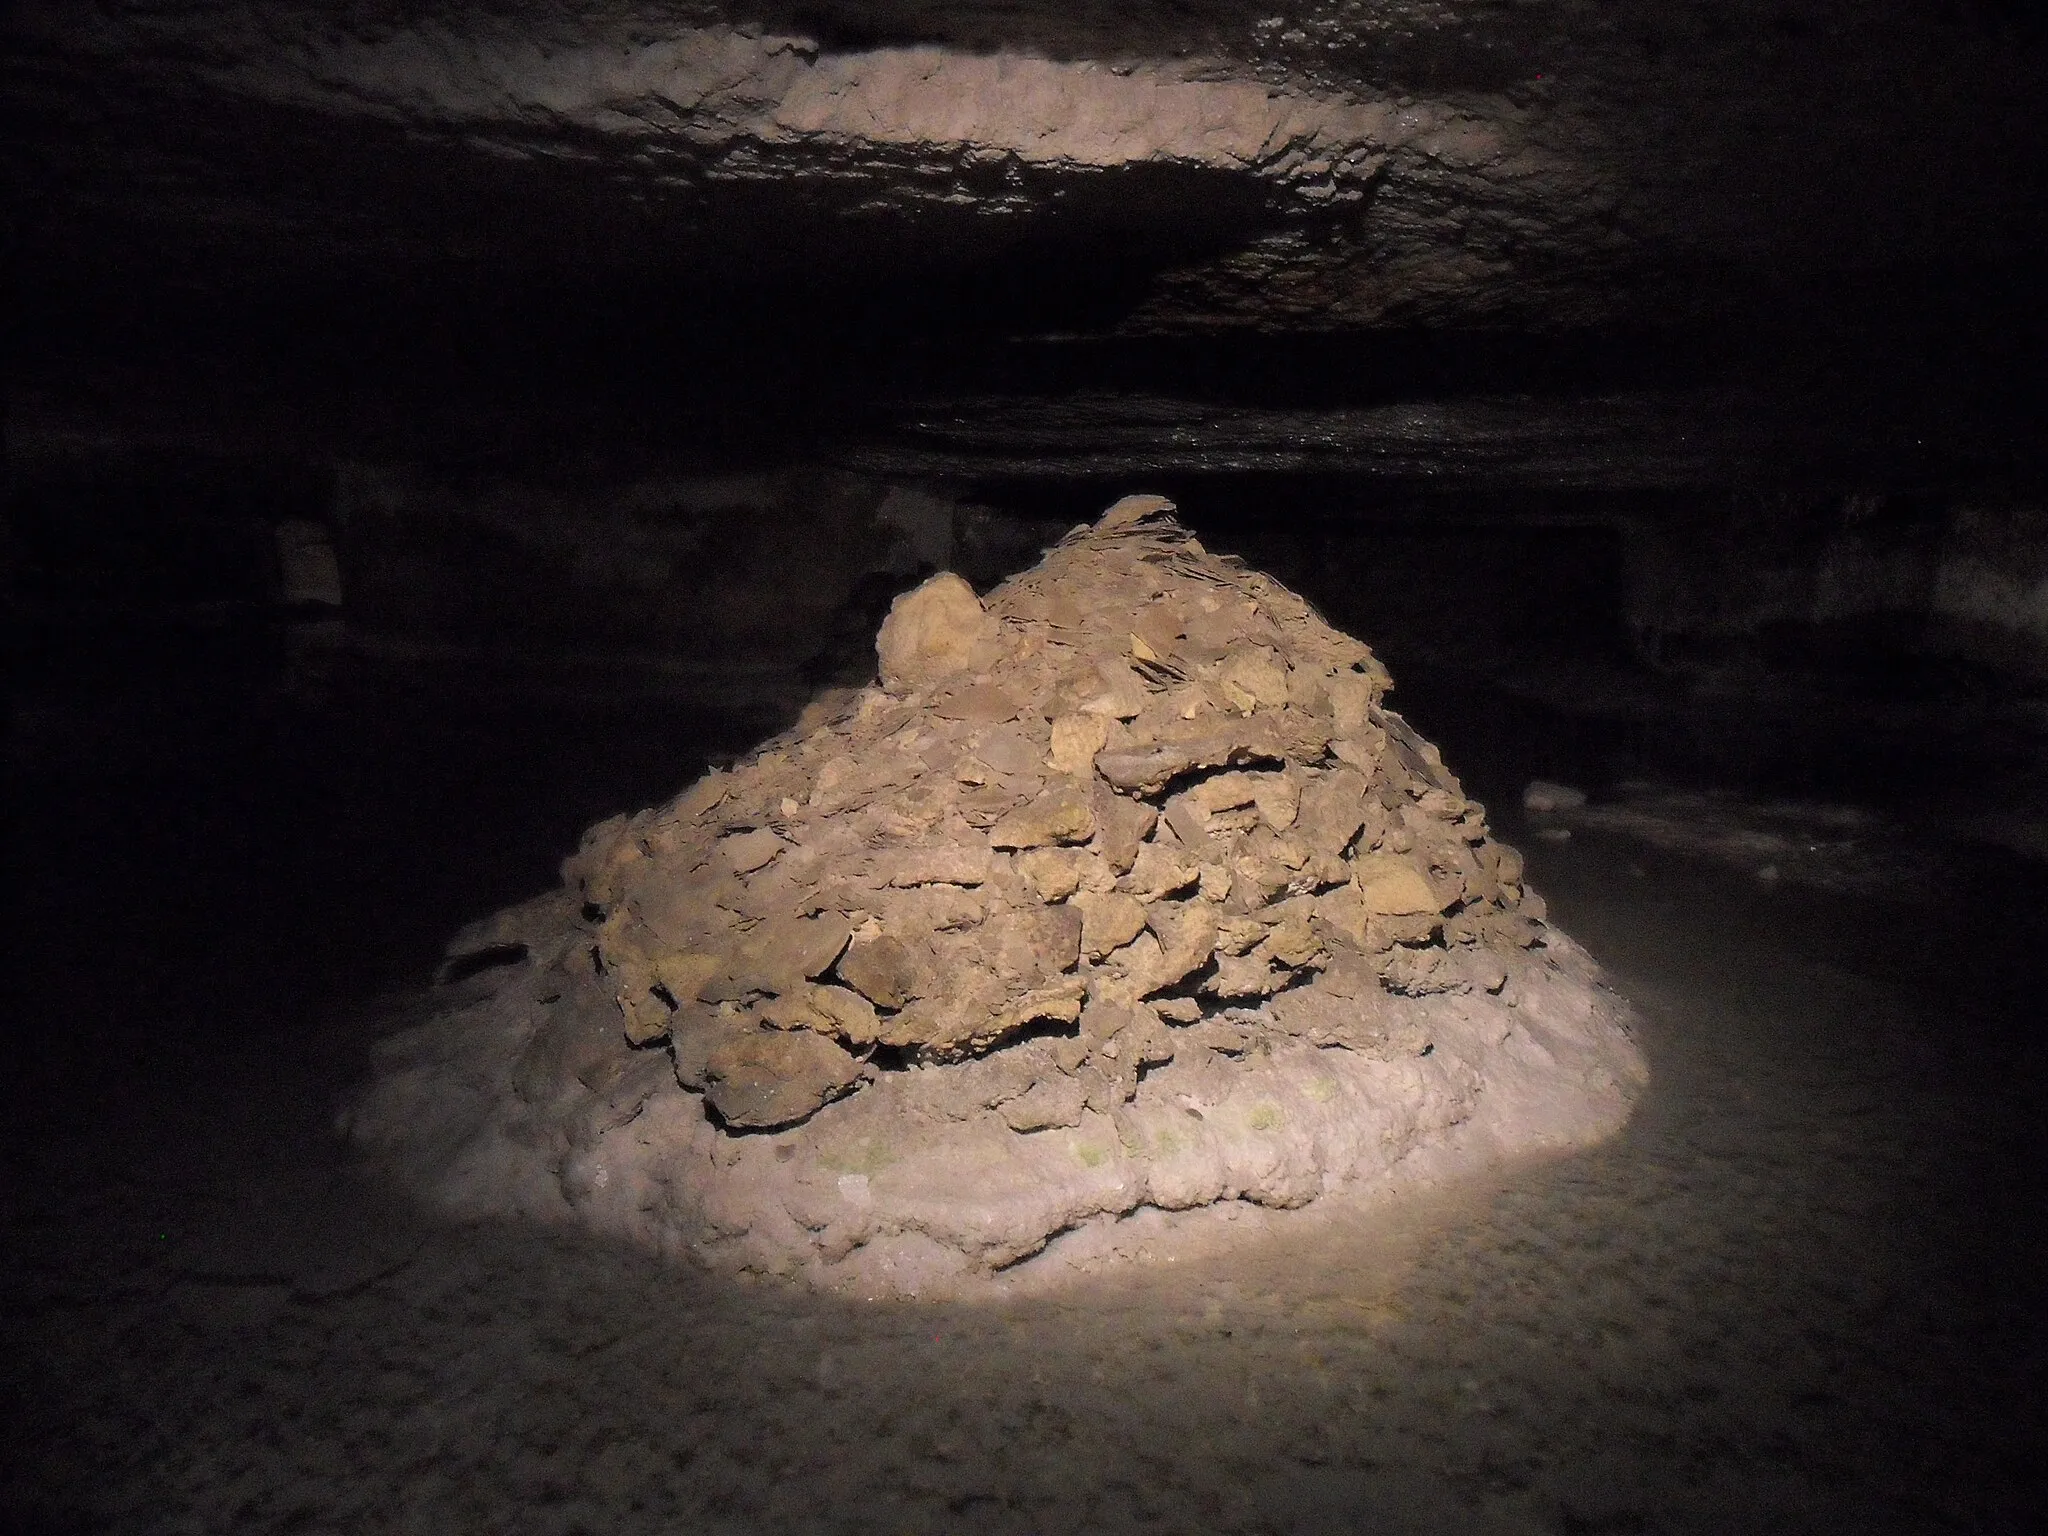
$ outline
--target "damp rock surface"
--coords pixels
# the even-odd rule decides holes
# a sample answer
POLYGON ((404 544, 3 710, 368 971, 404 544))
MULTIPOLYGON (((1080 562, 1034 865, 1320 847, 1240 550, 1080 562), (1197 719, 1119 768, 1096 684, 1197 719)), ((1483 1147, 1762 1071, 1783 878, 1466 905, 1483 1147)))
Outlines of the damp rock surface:
POLYGON ((380 1049, 378 1074, 345 1116, 352 1138, 438 1206, 573 1222, 678 1256, 885 1291, 972 1283, 1038 1255, 1057 1234, 1146 1207, 1189 1214, 1244 1201, 1288 1209, 1407 1176, 1595 1141, 1621 1125, 1645 1074, 1624 1015, 1585 954, 1546 922, 1542 901, 1435 750, 1383 703, 1390 679, 1372 654, 1275 581, 1202 549, 1159 497, 1129 497, 983 599, 947 574, 900 598, 879 636, 880 684, 820 698, 793 728, 664 805, 591 828, 554 891, 459 934, 439 987, 380 1049))

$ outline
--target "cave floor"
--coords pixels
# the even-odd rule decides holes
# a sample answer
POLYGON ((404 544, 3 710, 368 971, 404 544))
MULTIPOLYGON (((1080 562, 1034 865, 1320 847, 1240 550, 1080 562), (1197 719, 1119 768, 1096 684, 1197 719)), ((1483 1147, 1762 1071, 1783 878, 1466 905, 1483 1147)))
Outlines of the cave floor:
MULTIPOLYGON (((176 746, 110 743, 16 771, 15 1042, 5 1092, 0 1531, 1098 1530, 1591 1532, 2030 1529, 2042 1490, 2043 1263, 2038 968, 2048 884, 2038 866, 1959 852, 1910 889, 1856 896, 1775 884, 1601 833, 1523 845, 1557 916, 1637 1003, 1654 1082, 1630 1127, 1605 1147, 1368 1214, 1279 1222, 1259 1248, 1113 1265, 1058 1292, 978 1304, 866 1303, 679 1272, 560 1233, 427 1224, 351 1182, 324 1135, 333 1095, 360 1066, 362 999, 419 977, 459 921, 539 888, 583 822, 672 792, 706 752, 745 745, 760 722, 654 708, 491 703, 472 689, 278 710, 171 709, 176 746)), ((1423 719, 1470 782, 1517 766, 1460 763, 1455 732, 1423 719)))

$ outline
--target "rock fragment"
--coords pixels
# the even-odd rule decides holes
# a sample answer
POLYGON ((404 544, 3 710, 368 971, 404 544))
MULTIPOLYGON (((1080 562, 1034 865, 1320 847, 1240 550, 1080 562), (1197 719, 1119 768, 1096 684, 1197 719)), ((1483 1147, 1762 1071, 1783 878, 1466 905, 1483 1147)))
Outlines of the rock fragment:
POLYGON ((1095 819, 1088 793, 1079 785, 1063 782, 999 819, 990 830, 988 842, 995 849, 1026 849, 1085 842, 1095 833, 1095 819))
POLYGON ((900 1009, 929 990, 932 981, 925 963, 904 941, 886 933, 852 941, 836 967, 842 980, 876 1007, 900 1009))
POLYGON ((766 1129, 790 1124, 808 1117, 829 1100, 850 1089, 858 1079, 858 1061, 825 1037, 809 1032, 748 1032, 731 1035, 715 1044, 708 1053, 705 1072, 706 1097, 726 1124, 740 1129, 766 1129))
POLYGON ((895 600, 877 638, 877 650, 883 684, 894 692, 919 688, 993 664, 999 649, 999 627, 966 581, 951 573, 941 573, 895 600))
POLYGON ((1107 720, 1101 715, 1075 713, 1061 716, 1053 721, 1051 730, 1050 765, 1058 773, 1071 777, 1086 777, 1093 773, 1095 756, 1106 748, 1109 732, 1107 720))
POLYGON ((1133 940, 1146 926, 1145 906, 1130 896, 1112 892, 1079 892, 1072 899, 1072 904, 1080 909, 1082 915, 1081 950, 1089 959, 1099 960, 1133 940))

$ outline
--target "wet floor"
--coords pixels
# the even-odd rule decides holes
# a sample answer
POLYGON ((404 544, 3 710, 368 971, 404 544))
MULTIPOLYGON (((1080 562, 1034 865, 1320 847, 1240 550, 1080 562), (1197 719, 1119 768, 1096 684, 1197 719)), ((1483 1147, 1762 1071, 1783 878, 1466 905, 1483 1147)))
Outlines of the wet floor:
MULTIPOLYGON (((1371 1217, 1290 1221, 1258 1245, 1126 1266, 1064 1294, 976 1305, 866 1304, 695 1276, 555 1233, 419 1224, 341 1179, 323 1132, 332 1096, 359 1061, 361 1000, 421 974, 457 921, 534 889, 585 821, 669 793, 706 751, 743 744, 759 723, 663 710, 495 704, 468 690, 348 695, 314 711, 277 706, 190 730, 182 748, 44 761, 17 772, 14 1040, 4 1110, 0 1531, 572 1531, 993 1530, 1665 1532, 2033 1529, 2043 1488, 2044 1265, 2039 979, 2048 887, 2038 868, 1957 852, 1896 892, 1841 894, 1776 883, 1597 832, 1526 848, 1555 914, 1637 1003, 1654 1082, 1632 1125, 1610 1145, 1371 1217)), ((1512 779, 1515 763, 1488 761, 1467 777, 1512 779)))

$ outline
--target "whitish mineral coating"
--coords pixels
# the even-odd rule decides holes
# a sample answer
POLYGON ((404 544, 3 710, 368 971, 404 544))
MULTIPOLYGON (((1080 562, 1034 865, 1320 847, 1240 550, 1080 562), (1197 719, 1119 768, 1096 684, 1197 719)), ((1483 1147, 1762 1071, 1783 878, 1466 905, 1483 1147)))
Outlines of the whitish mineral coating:
POLYGON ((451 946, 451 972, 474 972, 423 1001, 428 1020, 385 1043, 380 1078, 349 1114, 352 1132, 436 1200, 458 1209, 570 1218, 665 1249, 823 1280, 910 1288, 1014 1263, 1088 1218, 1241 1199, 1289 1207, 1378 1178, 1426 1148, 1438 1166, 1596 1140, 1623 1122, 1644 1068, 1589 960, 1545 922, 1542 903, 1433 749, 1382 704, 1385 670, 1278 583, 1203 551, 1157 498, 1129 498, 987 599, 948 574, 899 599, 879 639, 883 684, 822 704, 734 771, 708 775, 669 805, 597 826, 565 867, 565 888, 475 926, 451 946))

